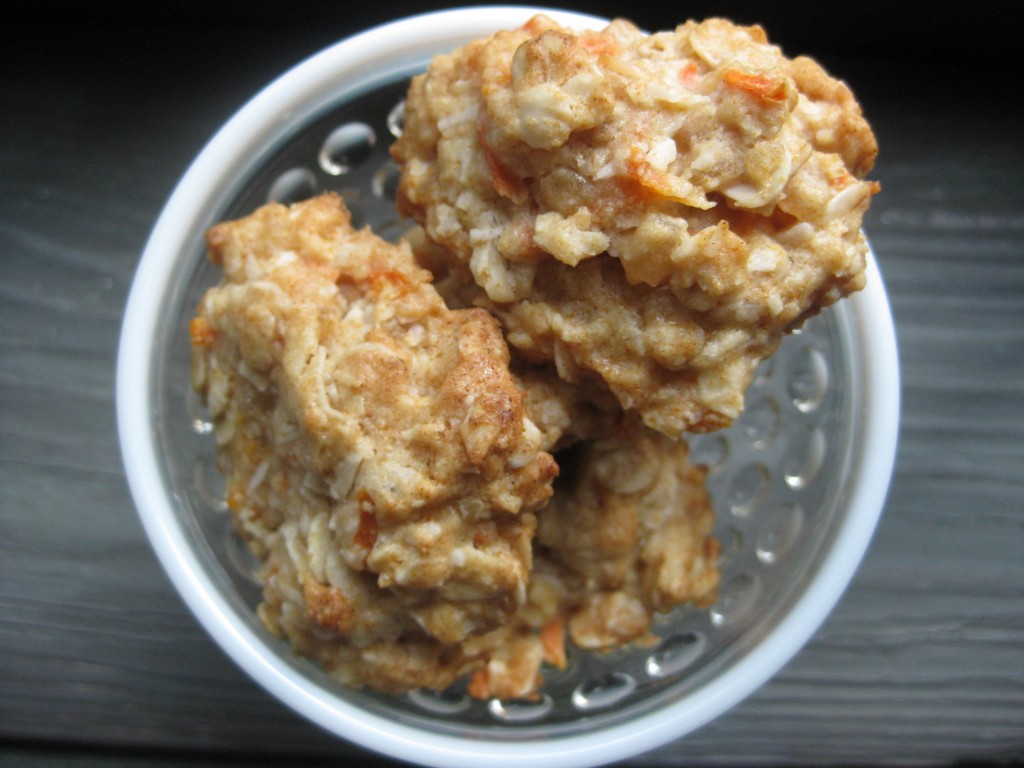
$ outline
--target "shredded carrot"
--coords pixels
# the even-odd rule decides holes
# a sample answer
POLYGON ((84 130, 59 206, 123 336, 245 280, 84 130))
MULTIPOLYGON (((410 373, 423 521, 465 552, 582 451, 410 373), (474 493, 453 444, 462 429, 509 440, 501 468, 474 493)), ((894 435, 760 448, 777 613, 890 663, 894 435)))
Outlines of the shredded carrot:
POLYGON ((218 332, 209 322, 205 317, 197 316, 190 321, 189 327, 190 339, 193 346, 201 348, 209 346, 215 342, 218 336, 218 332))
POLYGON ((407 275, 397 270, 389 269, 379 270, 371 273, 367 281, 372 291, 379 293, 386 288, 393 288, 402 289, 407 288, 409 283, 407 275))
POLYGON ((244 489, 240 486, 234 486, 229 489, 226 495, 226 503, 231 510, 236 512, 241 509, 246 499, 246 495, 244 489))
POLYGON ((359 523, 353 539, 356 545, 365 549, 371 549, 376 541, 379 528, 375 512, 375 505, 371 496, 365 489, 361 488, 357 494, 357 501, 359 512, 359 523))
POLYGON ((489 673, 487 667, 485 666, 474 671, 467 687, 467 691, 471 697, 482 700, 490 697, 489 673))
POLYGON ((774 78, 763 75, 748 73, 732 69, 728 69, 723 75, 723 79, 726 84, 739 89, 754 96, 763 101, 781 102, 786 98, 787 93, 785 80, 778 78, 774 78))
POLYGON ((850 173, 845 173, 829 179, 829 186, 838 190, 844 189, 857 180, 850 173))
POLYGON ((358 528, 354 537, 354 543, 358 546, 365 549, 371 549, 376 541, 378 530, 378 524, 375 515, 364 510, 360 510, 360 515, 358 528))
MULTIPOLYGON (((846 173, 836 177, 829 178, 828 182, 831 187, 838 191, 842 190, 859 181, 856 177, 848 173, 846 173)), ((869 188, 869 194, 873 195, 878 194, 881 190, 881 184, 877 181, 866 181, 869 188)))
POLYGON ((666 182, 667 174, 654 170, 638 148, 634 147, 625 163, 626 171, 625 180, 635 182, 623 188, 625 193, 639 200, 649 199, 653 196, 663 197, 671 197, 672 193, 666 182))
POLYGON ((698 65, 694 62, 690 62, 681 68, 678 74, 679 80, 685 85, 693 85, 697 78, 698 74, 698 65))
POLYGON ((620 53, 621 47, 615 39, 607 35, 583 33, 577 38, 580 45, 591 54, 597 56, 614 56, 620 53))
POLYGON ((526 189, 521 179, 510 174, 490 147, 481 141, 485 156, 492 178, 494 189, 501 195, 515 202, 526 201, 526 189))
POLYGON ((518 204, 524 204, 528 197, 527 189, 523 180, 512 174, 505 168, 500 159, 488 144, 486 140, 487 127, 485 111, 481 110, 477 122, 477 135, 479 144, 483 151, 492 179, 492 184, 496 192, 518 204))
POLYGON ((544 659, 550 664, 560 669, 564 669, 567 664, 567 659, 565 645, 564 625, 562 619, 555 619, 543 626, 540 631, 540 638, 544 654, 544 659))

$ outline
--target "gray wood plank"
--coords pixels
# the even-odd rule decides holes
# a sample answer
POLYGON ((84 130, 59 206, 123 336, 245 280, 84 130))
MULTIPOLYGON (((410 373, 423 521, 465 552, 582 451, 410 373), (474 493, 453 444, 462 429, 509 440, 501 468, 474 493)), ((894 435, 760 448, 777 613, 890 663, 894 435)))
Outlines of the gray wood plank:
MULTIPOLYGON (((0 749, 19 764, 59 764, 64 757, 114 765, 170 749, 188 763, 202 754, 366 758, 366 753, 329 737, 289 712, 246 678, 205 635, 171 589, 144 537, 124 485, 113 417, 113 366, 122 307, 147 231, 186 163, 235 107, 281 70, 338 36, 330 27, 278 35, 256 28, 226 36, 170 26, 158 48, 116 31, 92 30, 89 39, 61 38, 65 56, 17 64, 0 76, 0 346, 0 749), (87 68, 74 64, 96 48, 109 51, 87 68), (76 753, 76 745, 94 745, 100 752, 76 753)), ((929 765, 1024 758, 1024 479, 1024 144, 1019 137, 1023 109, 971 88, 969 71, 852 58, 845 69, 874 121, 883 150, 875 176, 884 184, 867 224, 888 285, 899 330, 904 402, 897 469, 887 509, 868 556, 840 606, 805 650, 755 696, 690 737, 630 762, 637 765, 929 765)))

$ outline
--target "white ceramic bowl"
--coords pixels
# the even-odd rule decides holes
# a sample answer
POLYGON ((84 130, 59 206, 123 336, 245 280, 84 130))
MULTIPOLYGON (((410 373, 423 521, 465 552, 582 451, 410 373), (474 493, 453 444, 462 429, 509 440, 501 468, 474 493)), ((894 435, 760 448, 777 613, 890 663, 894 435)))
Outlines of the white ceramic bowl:
MULTIPOLYGON (((730 708, 766 681, 810 638, 840 597, 865 552, 883 506, 894 459, 899 411, 899 384, 894 329, 881 277, 873 257, 869 258, 867 289, 810 321, 801 332, 787 339, 750 388, 747 411, 730 430, 694 440, 694 456, 711 467, 709 482, 719 517, 717 533, 725 545, 721 599, 709 611, 679 610, 657 624, 663 645, 600 656, 573 654, 568 670, 548 674, 544 697, 536 702, 474 702, 459 692, 392 697, 344 689, 266 632, 253 615, 259 596, 251 559, 232 533, 215 470, 210 426, 189 386, 188 321, 202 292, 219 278, 204 258, 203 231, 219 219, 245 214, 270 198, 286 200, 326 188, 344 193, 356 217, 386 235, 400 231, 391 203, 395 170, 387 157, 388 132, 398 129, 404 83, 435 54, 526 20, 537 8, 495 7, 449 11, 397 21, 349 38, 300 64, 263 90, 220 130, 188 169, 157 221, 133 282, 123 326, 117 373, 117 410, 126 474, 148 536, 168 575, 204 627, 242 668, 288 706, 337 735, 393 757, 435 766, 585 766, 627 758, 684 735, 730 708)), ((605 20, 546 9, 559 23, 576 28, 600 28, 605 20)))

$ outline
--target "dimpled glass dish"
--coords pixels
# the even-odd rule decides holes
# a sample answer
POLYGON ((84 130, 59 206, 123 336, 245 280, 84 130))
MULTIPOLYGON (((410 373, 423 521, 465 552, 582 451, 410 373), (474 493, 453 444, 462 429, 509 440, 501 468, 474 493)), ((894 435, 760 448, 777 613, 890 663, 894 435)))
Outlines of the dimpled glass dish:
MULTIPOLYGON (((378 27, 316 55, 270 85, 226 125, 191 166, 157 223, 132 288, 119 352, 118 411, 125 465, 140 516, 163 565, 199 620, 236 661, 280 700, 334 733, 391 756, 431 765, 470 765, 485 757, 494 765, 594 765, 633 755, 685 734, 731 707, 769 678, 806 642, 839 598, 866 549, 881 510, 891 472, 898 419, 898 378, 893 324, 877 266, 871 256, 866 290, 813 318, 762 365, 746 396, 746 410, 729 430, 691 438, 693 459, 710 467, 709 487, 717 513, 717 535, 723 546, 720 598, 710 609, 682 608, 657 619, 658 645, 597 655, 571 650, 566 670, 546 669, 542 697, 523 701, 474 701, 460 685, 442 693, 420 691, 397 697, 347 689, 265 630, 255 616, 262 589, 254 576, 258 564, 234 533, 223 497, 225 484, 215 468, 212 426, 190 383, 189 321, 203 292, 219 280, 219 270, 206 260, 203 231, 216 221, 244 216, 267 201, 293 202, 324 191, 340 192, 353 213, 353 222, 394 241, 411 225, 397 217, 393 203, 398 174, 387 147, 401 133, 403 98, 410 76, 424 68, 431 55, 529 18, 537 9, 495 7, 443 12, 378 27)), ((605 20, 544 10, 566 26, 598 28, 605 20)))

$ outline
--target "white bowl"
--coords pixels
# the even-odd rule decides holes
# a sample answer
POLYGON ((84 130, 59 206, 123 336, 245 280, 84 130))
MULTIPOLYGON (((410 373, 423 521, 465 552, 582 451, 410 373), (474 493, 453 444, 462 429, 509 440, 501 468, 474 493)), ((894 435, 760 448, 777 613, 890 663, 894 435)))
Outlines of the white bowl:
MULTIPOLYGON (((385 137, 409 75, 423 69, 431 56, 499 29, 518 26, 540 8, 494 7, 439 12, 390 23, 343 41, 298 65, 258 94, 215 135, 181 179, 155 225, 132 286, 122 331, 116 378, 119 431, 128 481, 149 539, 169 576, 197 618, 229 655, 274 696, 325 729, 358 744, 400 759, 435 766, 586 766, 623 759, 681 737, 738 703, 777 672, 817 630, 848 584, 869 543, 882 508, 893 465, 899 417, 898 361, 890 309, 875 259, 869 255, 867 288, 827 311, 785 342, 749 389, 747 411, 730 430, 694 439, 694 456, 712 466, 709 483, 719 517, 717 533, 725 545, 721 598, 710 611, 678 610, 657 624, 663 646, 596 656, 575 654, 568 670, 549 674, 544 698, 537 702, 473 702, 459 694, 392 697, 345 689, 266 632, 253 613, 260 594, 249 556, 232 534, 214 467, 209 425, 189 386, 187 325, 200 294, 218 278, 204 257, 203 233, 214 221, 246 213, 268 200, 330 187, 346 194, 355 215, 383 233, 399 231, 390 201, 393 173, 381 138, 350 171, 331 165, 331 147, 374 134, 385 137)), ((573 28, 601 28, 603 19, 545 9, 556 21, 573 28)))

